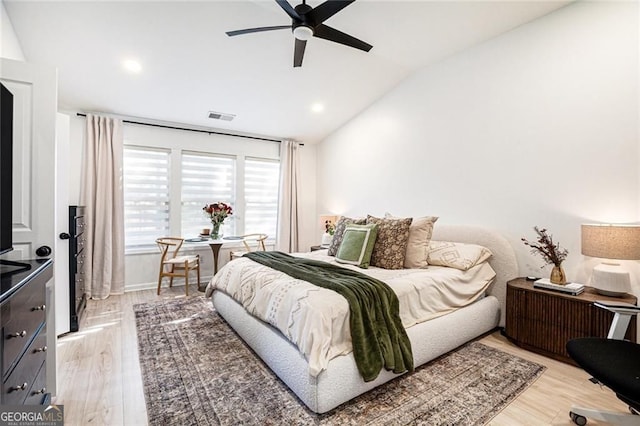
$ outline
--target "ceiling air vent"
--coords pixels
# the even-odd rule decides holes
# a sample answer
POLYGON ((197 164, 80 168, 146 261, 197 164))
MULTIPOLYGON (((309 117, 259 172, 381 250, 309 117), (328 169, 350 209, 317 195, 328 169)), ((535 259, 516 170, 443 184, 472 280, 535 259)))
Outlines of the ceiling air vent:
POLYGON ((208 115, 209 118, 219 120, 227 121, 231 121, 235 118, 235 114, 219 113, 221 112, 210 111, 208 115))

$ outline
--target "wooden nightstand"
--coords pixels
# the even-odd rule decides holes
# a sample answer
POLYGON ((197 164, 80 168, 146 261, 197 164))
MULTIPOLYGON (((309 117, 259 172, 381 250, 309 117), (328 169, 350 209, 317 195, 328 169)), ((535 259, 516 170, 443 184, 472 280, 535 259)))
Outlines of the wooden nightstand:
POLYGON ((315 245, 317 246, 311 246, 310 249, 311 252, 326 249, 329 247, 327 246, 315 245))
MULTIPOLYGON (((566 351, 566 342, 571 339, 581 337, 606 337, 613 318, 613 313, 594 306, 592 302, 599 300, 637 304, 637 298, 632 295, 616 298, 600 295, 592 287, 586 287, 583 293, 576 296, 535 288, 532 282, 520 277, 507 282, 506 321, 504 333, 515 344, 525 349, 571 364, 575 364, 566 351)), ((634 316, 629 325, 625 338, 636 343, 636 320, 634 316)))

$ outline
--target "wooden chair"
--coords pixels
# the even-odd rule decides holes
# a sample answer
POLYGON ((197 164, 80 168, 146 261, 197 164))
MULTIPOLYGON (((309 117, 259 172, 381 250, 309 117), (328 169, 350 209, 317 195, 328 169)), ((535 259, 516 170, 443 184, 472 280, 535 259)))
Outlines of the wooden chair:
POLYGON ((230 260, 240 257, 249 252, 256 251, 266 251, 265 241, 268 237, 268 235, 259 233, 253 234, 247 234, 239 237, 242 241, 244 245, 244 250, 238 250, 230 252, 230 260))
POLYGON ((163 277, 170 277, 169 287, 172 287, 174 277, 183 277, 185 280, 185 290, 186 296, 188 296, 189 276, 189 271, 196 270, 198 283, 200 283, 200 262, 199 255, 192 255, 178 256, 178 253, 185 239, 177 237, 164 237, 156 239, 156 243, 161 251, 161 257, 157 293, 159 296, 163 277))

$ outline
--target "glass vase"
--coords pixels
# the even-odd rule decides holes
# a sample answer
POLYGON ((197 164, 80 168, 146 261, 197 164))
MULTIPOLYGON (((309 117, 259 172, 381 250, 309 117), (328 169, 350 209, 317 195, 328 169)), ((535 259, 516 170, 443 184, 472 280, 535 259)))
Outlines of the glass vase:
POLYGON ((212 221, 212 229, 210 234, 210 238, 214 240, 218 240, 222 238, 223 236, 220 232, 220 228, 221 224, 219 223, 213 223, 212 221))
POLYGON ((550 282, 554 284, 564 285, 567 284, 566 276, 562 266, 554 266, 552 269, 550 277, 550 282))

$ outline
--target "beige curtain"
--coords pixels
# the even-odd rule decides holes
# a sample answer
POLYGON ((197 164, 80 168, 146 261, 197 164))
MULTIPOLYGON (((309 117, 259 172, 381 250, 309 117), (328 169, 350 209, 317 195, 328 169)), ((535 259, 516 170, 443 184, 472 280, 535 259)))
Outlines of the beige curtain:
POLYGON ((298 216, 298 199, 299 159, 299 150, 301 145, 297 142, 285 140, 281 142, 280 151, 280 196, 278 212, 278 232, 276 246, 276 250, 287 252, 297 252, 299 247, 298 216))
POLYGON ((85 260, 85 282, 87 296, 96 299, 105 299, 111 294, 122 294, 124 290, 124 213, 122 165, 123 159, 122 120, 88 114, 86 118, 87 122, 82 179, 82 187, 81 204, 85 206, 86 235, 85 260))

